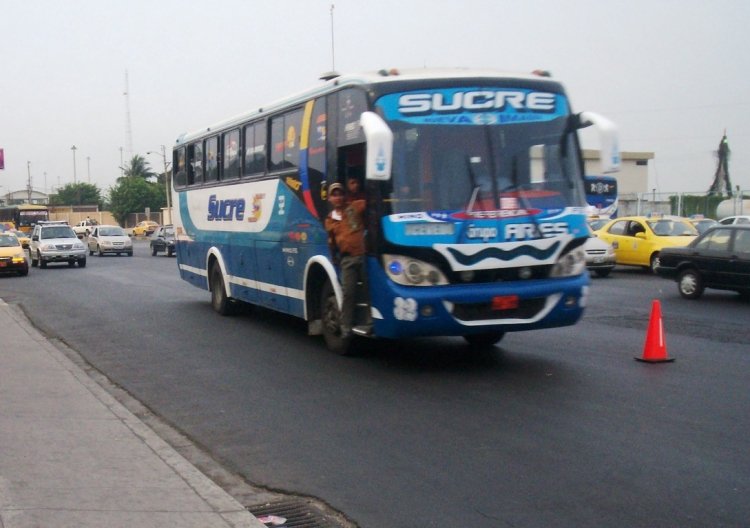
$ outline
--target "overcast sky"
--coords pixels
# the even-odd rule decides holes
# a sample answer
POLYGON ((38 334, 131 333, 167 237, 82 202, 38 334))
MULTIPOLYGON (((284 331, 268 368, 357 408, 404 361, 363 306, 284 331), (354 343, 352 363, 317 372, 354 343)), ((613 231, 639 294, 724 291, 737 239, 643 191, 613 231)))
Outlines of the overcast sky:
POLYGON ((591 0, 570 1, 544 0, 276 0, 272 1, 224 0, 220 2, 184 0, 0 0, 0 146, 5 152, 5 170, 0 172, 0 194, 26 188, 30 168, 34 189, 45 192, 74 181, 74 151, 77 181, 90 181, 106 192, 120 174, 121 154, 126 164, 132 154, 144 155, 154 170, 163 171, 162 156, 145 153, 171 147, 178 134, 200 128, 315 85, 320 74, 333 68, 343 73, 385 68, 476 67, 522 72, 544 68, 565 85, 575 111, 592 110, 612 118, 619 125, 622 151, 653 151, 649 187, 665 192, 706 192, 713 180, 718 144, 726 128, 731 150, 730 173, 732 183, 750 191, 750 3, 745 0, 591 0), (331 7, 333 3, 334 52, 331 45, 331 7), (130 95, 124 96, 127 70, 130 95), (128 106, 132 148, 128 138, 128 106))

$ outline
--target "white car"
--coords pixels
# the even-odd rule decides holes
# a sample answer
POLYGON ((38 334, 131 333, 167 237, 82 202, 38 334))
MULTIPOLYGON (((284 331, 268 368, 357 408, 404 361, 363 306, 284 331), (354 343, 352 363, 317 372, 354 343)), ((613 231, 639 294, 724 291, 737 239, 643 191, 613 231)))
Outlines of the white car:
POLYGON ((588 270, 593 272, 600 277, 606 277, 614 268, 616 264, 616 256, 612 245, 592 234, 587 240, 584 245, 584 249, 586 257, 586 266, 588 270))
POLYGON ((95 251, 100 257, 107 253, 122 254, 133 255, 133 247, 132 240, 120 226, 110 225, 100 225, 95 227, 89 235, 87 240, 89 255, 93 255, 95 251))
POLYGON ((742 224, 746 225, 750 224, 750 215, 738 215, 734 216, 725 217, 718 222, 723 225, 733 225, 742 224))
POLYGON ((33 267, 45 268, 49 262, 67 262, 71 268, 77 263, 79 267, 86 267, 86 247, 78 238, 74 231, 66 222, 40 221, 34 227, 31 238, 30 249, 31 263, 33 267))

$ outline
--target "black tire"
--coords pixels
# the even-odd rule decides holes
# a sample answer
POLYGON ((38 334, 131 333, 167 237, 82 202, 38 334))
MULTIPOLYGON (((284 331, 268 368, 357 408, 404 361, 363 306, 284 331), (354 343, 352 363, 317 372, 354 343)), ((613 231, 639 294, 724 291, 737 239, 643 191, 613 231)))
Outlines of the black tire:
POLYGON ((340 355, 351 355, 353 351, 352 344, 352 335, 342 337, 340 323, 340 312, 333 287, 330 281, 326 281, 322 289, 320 310, 322 323, 324 340, 328 349, 340 355))
POLYGON ((93 250, 89 249, 89 256, 93 256, 94 252, 93 250))
POLYGON ((679 274, 677 282, 678 284, 678 290, 682 297, 693 300, 694 299, 698 299, 702 294, 704 290, 703 282, 699 273, 694 269, 686 269, 679 274))
POLYGON ((132 257, 133 256, 133 252, 131 251, 127 253, 128 258, 129 257, 132 257))
POLYGON ((210 275, 211 303, 214 310, 219 314, 227 316, 236 313, 236 304, 228 296, 224 284, 223 275, 218 264, 214 264, 211 268, 210 275))
POLYGON ((97 250, 99 258, 100 256, 101 258, 104 254, 99 245, 97 245, 97 250))
POLYGON ((39 267, 42 268, 46 268, 47 266, 47 262, 43 260, 42 261, 41 254, 39 254, 38 257, 39 267))
POLYGON ((168 257, 172 257, 174 253, 174 248, 171 248, 171 247, 167 249, 167 255, 168 257))
POLYGON ((649 268, 651 273, 653 274, 657 274, 657 268, 659 265, 660 260, 658 252, 651 255, 649 268))
POLYGON ((493 346, 500 341, 501 341, 505 334, 505 332, 498 332, 490 332, 478 334, 467 335, 463 336, 472 348, 488 348, 493 346))
POLYGON ((81 268, 86 267, 86 259, 84 258, 85 259, 78 260, 78 266, 81 268))
POLYGON ((31 257, 31 253, 30 251, 31 263, 32 267, 37 267, 39 263, 39 261, 38 259, 34 259, 32 255, 31 257))
POLYGON ((595 271, 596 276, 603 278, 606 277, 611 273, 611 269, 597 269, 593 271, 595 271))
POLYGON ((151 251, 152 256, 156 256, 158 252, 155 246, 152 246, 151 251))

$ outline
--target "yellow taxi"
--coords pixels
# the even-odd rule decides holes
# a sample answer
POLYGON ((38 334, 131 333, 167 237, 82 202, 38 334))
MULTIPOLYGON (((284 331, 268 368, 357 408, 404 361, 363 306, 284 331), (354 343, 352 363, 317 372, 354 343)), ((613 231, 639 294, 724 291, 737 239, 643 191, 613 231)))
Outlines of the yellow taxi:
POLYGON ((19 230, 13 229, 6 231, 15 235, 21 243, 24 249, 29 249, 31 240, 30 235, 19 230))
POLYGON ((617 264, 649 267, 654 274, 659 264, 659 252, 665 247, 679 247, 688 245, 698 234, 696 228, 685 218, 669 216, 631 216, 614 218, 594 232, 598 237, 613 246, 617 264))
POLYGON ((138 236, 151 235, 159 226, 159 224, 153 221, 141 221, 133 228, 132 232, 133 236, 138 236))
POLYGON ((0 232, 0 273, 16 273, 22 276, 28 275, 28 262, 24 251, 19 240, 14 234, 7 232, 0 232))

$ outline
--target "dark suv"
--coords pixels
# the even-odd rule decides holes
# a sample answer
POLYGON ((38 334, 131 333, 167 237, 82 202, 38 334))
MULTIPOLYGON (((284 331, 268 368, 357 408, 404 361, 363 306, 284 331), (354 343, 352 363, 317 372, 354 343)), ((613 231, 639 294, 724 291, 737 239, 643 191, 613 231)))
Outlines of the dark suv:
POLYGON ((173 256, 175 249, 175 233, 173 225, 165 225, 165 226, 157 228, 150 239, 150 245, 152 256, 156 256, 158 252, 166 252, 169 257, 173 256))

